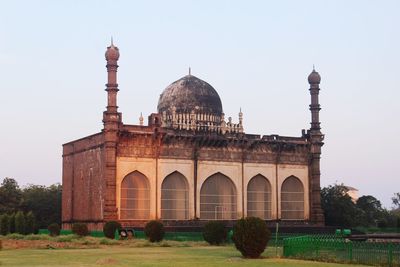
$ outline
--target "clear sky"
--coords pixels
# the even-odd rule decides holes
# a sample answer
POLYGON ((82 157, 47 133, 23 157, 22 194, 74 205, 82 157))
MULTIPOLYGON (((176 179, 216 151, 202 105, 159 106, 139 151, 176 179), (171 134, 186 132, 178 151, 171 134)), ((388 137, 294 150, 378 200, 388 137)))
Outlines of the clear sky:
POLYGON ((146 116, 156 110, 159 95, 166 86, 185 75, 191 65, 192 74, 208 82, 219 92, 225 114, 236 121, 239 108, 243 110, 245 131, 249 133, 300 136, 302 128, 309 128, 310 114, 308 107, 310 100, 307 79, 314 63, 322 77, 320 97, 322 130, 326 137, 323 149, 321 182, 323 186, 338 182, 358 188, 360 195, 374 195, 390 208, 392 193, 400 191, 400 156, 400 87, 400 1, 337 0, 333 1, 219 1, 215 0, 183 1, 11 1, 1 0, 0 28, 0 126, 0 179, 13 176, 21 185, 61 183, 62 163, 62 144, 100 131, 102 127, 102 114, 106 105, 106 74, 104 53, 112 35, 121 52, 118 82, 120 86, 118 100, 124 123, 136 125, 141 111, 146 116))

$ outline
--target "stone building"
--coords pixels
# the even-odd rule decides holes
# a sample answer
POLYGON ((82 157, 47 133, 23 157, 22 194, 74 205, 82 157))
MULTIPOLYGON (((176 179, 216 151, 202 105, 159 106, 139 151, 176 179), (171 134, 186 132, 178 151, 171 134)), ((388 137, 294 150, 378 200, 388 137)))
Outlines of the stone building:
POLYGON ((91 229, 101 229, 104 221, 117 220, 126 226, 141 226, 149 219, 159 219, 168 224, 195 224, 207 220, 222 220, 233 221, 244 216, 257 216, 272 222, 278 220, 292 224, 302 224, 323 225, 324 221, 320 203, 320 155, 324 137, 320 130, 319 113, 320 107, 318 99, 320 76, 314 69, 308 78, 311 96, 311 127, 298 137, 252 134, 245 133, 242 112, 239 113, 238 122, 234 123, 230 117, 226 119, 218 93, 210 84, 190 74, 174 82, 165 89, 160 96, 156 113, 150 114, 146 126, 141 115, 139 125, 125 125, 117 105, 117 62, 120 56, 118 48, 111 43, 106 52, 108 79, 106 86, 108 105, 103 114, 104 128, 98 133, 67 143, 63 145, 63 177, 62 216, 63 228, 69 228, 73 222, 86 222, 91 229))

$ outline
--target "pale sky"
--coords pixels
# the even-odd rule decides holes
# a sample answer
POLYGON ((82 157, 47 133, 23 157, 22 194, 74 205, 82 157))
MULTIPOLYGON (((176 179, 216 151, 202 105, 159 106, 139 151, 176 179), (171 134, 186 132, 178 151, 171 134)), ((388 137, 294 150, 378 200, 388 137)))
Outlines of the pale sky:
POLYGON ((322 78, 320 97, 322 131, 326 136, 322 154, 321 185, 325 186, 337 182, 358 188, 360 195, 373 195, 390 208, 392 193, 400 191, 400 175, 397 169, 400 165, 400 104, 400 1, 334 0, 304 1, 182 1, 0 1, 0 87, 1 93, 0 116, 0 179, 13 176, 22 186, 29 183, 46 185, 61 182, 62 164, 62 144, 100 131, 102 127, 102 114, 106 105, 106 74, 104 53, 112 35, 121 52, 118 82, 120 88, 118 102, 125 124, 137 124, 141 111, 146 116, 156 110, 159 95, 169 84, 187 74, 189 65, 194 75, 210 83, 219 92, 225 114, 237 121, 238 111, 242 108, 246 133, 299 136, 302 129, 310 127, 309 96, 307 77, 314 63, 322 78))

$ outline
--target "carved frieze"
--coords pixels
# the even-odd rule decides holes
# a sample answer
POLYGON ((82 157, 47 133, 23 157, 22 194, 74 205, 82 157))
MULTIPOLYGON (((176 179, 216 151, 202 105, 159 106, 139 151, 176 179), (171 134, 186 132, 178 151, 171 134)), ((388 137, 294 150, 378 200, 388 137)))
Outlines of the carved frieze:
POLYGON ((306 142, 300 143, 284 141, 256 139, 257 140, 248 140, 242 136, 241 138, 230 137, 212 136, 180 135, 167 134, 158 136, 158 137, 151 133, 127 133, 120 135, 117 155, 127 157, 133 157, 152 158, 157 157, 161 158, 184 159, 193 159, 195 154, 199 160, 218 161, 268 163, 297 164, 308 164, 309 156, 309 147, 306 142))

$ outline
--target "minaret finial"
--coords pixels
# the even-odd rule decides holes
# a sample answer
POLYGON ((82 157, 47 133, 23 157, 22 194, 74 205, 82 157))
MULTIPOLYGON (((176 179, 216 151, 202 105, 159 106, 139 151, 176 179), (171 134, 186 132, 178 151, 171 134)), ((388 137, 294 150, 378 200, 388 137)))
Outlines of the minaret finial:
POLYGON ((113 36, 111 36, 111 46, 114 46, 113 41, 113 36))
POLYGON ((143 126, 143 123, 144 119, 142 113, 143 112, 140 113, 139 122, 140 126, 143 126))
POLYGON ((315 71, 315 65, 313 63, 313 71, 315 71))
POLYGON ((189 76, 191 76, 191 67, 189 67, 189 76))

